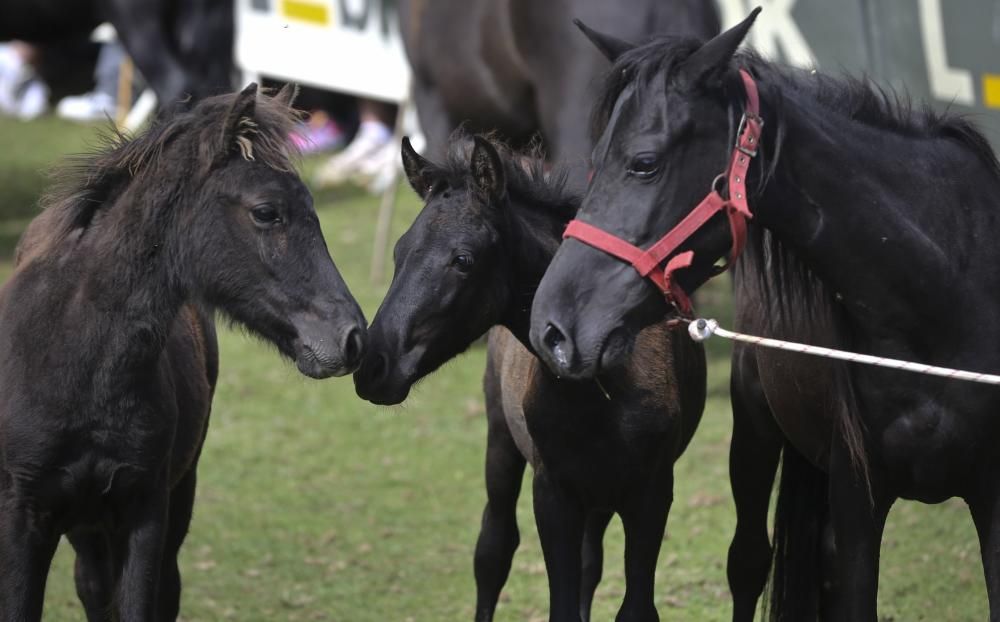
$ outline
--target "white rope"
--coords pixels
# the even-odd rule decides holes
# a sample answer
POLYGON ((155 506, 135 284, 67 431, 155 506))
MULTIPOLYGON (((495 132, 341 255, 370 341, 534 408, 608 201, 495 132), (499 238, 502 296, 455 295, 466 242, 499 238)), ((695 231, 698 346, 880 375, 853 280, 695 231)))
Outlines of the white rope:
POLYGON ((1000 385, 1000 375, 980 373, 929 365, 882 357, 848 352, 834 349, 744 334, 728 330, 719 326, 715 319, 697 319, 690 322, 688 332, 695 341, 703 342, 713 335, 753 345, 865 364, 930 375, 995 385, 1000 385))

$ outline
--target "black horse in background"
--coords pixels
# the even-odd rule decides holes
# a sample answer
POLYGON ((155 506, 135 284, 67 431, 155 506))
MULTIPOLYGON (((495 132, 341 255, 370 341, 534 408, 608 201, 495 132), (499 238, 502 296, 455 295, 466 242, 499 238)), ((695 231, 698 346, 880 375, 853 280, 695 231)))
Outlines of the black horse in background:
POLYGON ((0 41, 14 39, 40 43, 51 42, 86 34, 105 21, 114 26, 123 45, 146 81, 156 94, 161 107, 169 107, 190 97, 195 100, 230 90, 232 85, 234 33, 233 0, 0 0, 0 41))
POLYGON ((181 587, 177 556, 190 524, 198 465, 219 366, 213 315, 215 308, 274 345, 306 375, 317 378, 353 372, 364 353, 364 318, 329 256, 309 194, 290 163, 286 137, 297 116, 290 107, 292 89, 258 100, 255 84, 241 93, 205 99, 189 111, 158 122, 136 139, 116 138, 96 155, 82 159, 26 231, 17 250, 17 267, 0 293, 0 621, 31 622, 41 619, 47 573, 60 536, 66 533, 76 552, 75 583, 90 622, 115 620, 173 621, 177 618, 181 587))
POLYGON ((400 21, 405 47, 413 72, 413 95, 422 128, 427 138, 430 158, 443 158, 450 133, 462 124, 471 132, 496 132, 511 145, 524 146, 538 133, 542 136, 547 154, 554 161, 583 164, 590 155, 590 113, 594 88, 609 62, 583 40, 572 25, 573 18, 601 24, 627 41, 642 41, 657 33, 674 33, 706 38, 719 33, 720 19, 714 2, 707 0, 400 0, 400 21))
MULTIPOLYGON (((665 37, 638 48, 594 32, 596 42, 615 61, 598 112, 604 128, 595 151, 595 173, 578 218, 644 249, 674 227, 705 196, 713 179, 727 166, 748 96, 737 70, 749 71, 759 90, 764 132, 759 144, 740 153, 758 152, 745 183, 753 212, 747 249, 735 266, 737 330, 929 364, 994 373, 1000 372, 1000 208, 1000 166, 986 139, 967 120, 912 106, 867 83, 782 67, 737 49, 756 16, 705 44, 694 39, 665 37)), ((751 620, 772 559, 767 530, 768 499, 782 449, 783 463, 775 527, 775 571, 771 611, 773 619, 875 622, 881 536, 889 509, 898 497, 936 504, 956 495, 967 502, 979 536, 992 621, 1000 616, 1000 390, 982 385, 761 349, 737 348, 734 354, 731 478, 739 518, 728 561, 735 620, 751 620)), ((582 379, 601 373, 607 361, 602 351, 610 335, 632 335, 667 312, 662 295, 628 265, 573 238, 564 242, 540 285, 533 306, 531 341, 557 374, 582 379)), ((713 273, 712 263, 727 253, 732 243, 726 218, 719 213, 676 251, 695 251, 694 266, 677 274, 688 292, 713 273)))
POLYGON ((477 136, 474 141, 454 139, 445 164, 431 164, 404 142, 403 160, 411 185, 427 204, 396 246, 396 269, 390 289, 372 324, 370 352, 354 378, 359 396, 383 405, 403 402, 414 383, 466 349, 491 327, 484 384, 488 424, 486 460, 487 500, 475 556, 477 592, 476 621, 491 620, 519 541, 515 512, 526 461, 533 466, 534 513, 549 578, 551 621, 589 621, 591 603, 602 572, 602 538, 610 518, 618 512, 624 525, 626 594, 617 621, 657 621, 653 593, 656 564, 673 495, 673 465, 688 444, 700 420, 705 400, 705 365, 703 349, 661 322, 644 329, 621 366, 587 382, 559 380, 533 355, 528 342, 529 313, 536 286, 557 247, 563 228, 575 213, 580 198, 565 189, 567 175, 554 172, 547 179, 542 158, 521 156, 477 136))

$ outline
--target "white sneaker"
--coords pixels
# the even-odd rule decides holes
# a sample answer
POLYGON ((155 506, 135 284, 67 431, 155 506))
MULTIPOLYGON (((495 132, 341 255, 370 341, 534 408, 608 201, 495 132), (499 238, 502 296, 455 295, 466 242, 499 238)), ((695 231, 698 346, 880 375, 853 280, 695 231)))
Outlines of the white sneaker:
POLYGON ((371 194, 382 194, 391 184, 397 169, 402 170, 402 165, 398 147, 391 140, 357 164, 357 169, 353 179, 357 184, 365 186, 371 194))
POLYGON ((57 105, 56 114, 61 118, 73 121, 82 122, 100 121, 109 118, 113 119, 116 113, 116 105, 115 98, 105 93, 93 92, 81 95, 64 97, 57 105))
POLYGON ((22 120, 29 120, 37 118, 46 112, 48 108, 49 90, 46 84, 41 80, 37 78, 33 78, 23 85, 18 106, 15 115, 22 120))
POLYGON ((317 171, 314 180, 317 185, 322 187, 339 185, 353 178, 360 170, 362 163, 392 141, 392 132, 386 125, 376 122, 363 122, 352 142, 340 153, 332 157, 317 171))

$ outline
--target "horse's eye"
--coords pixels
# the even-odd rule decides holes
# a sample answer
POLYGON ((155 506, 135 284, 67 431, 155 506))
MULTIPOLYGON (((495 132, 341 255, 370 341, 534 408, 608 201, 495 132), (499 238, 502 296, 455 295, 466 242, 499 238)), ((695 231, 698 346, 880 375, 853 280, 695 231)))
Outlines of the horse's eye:
POLYGON ((474 258, 469 254, 462 253, 454 256, 451 263, 457 269, 461 272, 468 272, 474 264, 474 258))
POLYGON ((262 227, 271 227, 281 222, 281 218, 277 209, 270 205, 265 204, 256 206, 250 211, 254 223, 262 227))
POLYGON ((653 153, 643 153, 636 156, 629 165, 627 173, 631 176, 642 179, 647 179, 652 177, 659 171, 659 159, 657 155, 653 153))

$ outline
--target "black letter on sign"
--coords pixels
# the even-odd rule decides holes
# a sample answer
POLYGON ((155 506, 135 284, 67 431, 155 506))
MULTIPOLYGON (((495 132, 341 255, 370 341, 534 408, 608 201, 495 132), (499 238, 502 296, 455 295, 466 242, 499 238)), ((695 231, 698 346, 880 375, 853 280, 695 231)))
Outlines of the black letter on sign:
POLYGON ((394 26, 398 29, 398 0, 381 0, 381 31, 384 38, 389 39, 391 30, 394 26), (390 23, 390 19, 396 20, 396 24, 390 23))
POLYGON ((348 6, 348 0, 339 0, 340 11, 343 21, 345 27, 353 28, 360 31, 365 31, 371 6, 371 0, 364 0, 364 5, 362 10, 358 13, 352 13, 348 6))

